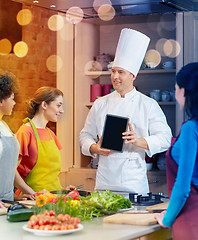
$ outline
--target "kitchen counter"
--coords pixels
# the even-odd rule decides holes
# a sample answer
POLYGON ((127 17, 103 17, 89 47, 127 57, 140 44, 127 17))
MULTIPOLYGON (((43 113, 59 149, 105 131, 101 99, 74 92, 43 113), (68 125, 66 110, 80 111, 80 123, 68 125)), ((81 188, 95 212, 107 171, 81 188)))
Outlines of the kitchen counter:
MULTIPOLYGON (((170 231, 161 228, 158 224, 147 226, 124 225, 118 224, 111 224, 103 223, 103 219, 102 217, 96 218, 92 220, 82 222, 84 229, 78 232, 66 235, 52 236, 51 235, 50 240, 54 240, 66 238, 69 240, 77 239, 84 240, 84 239, 89 240, 99 240, 103 239, 114 240, 143 239, 145 240, 147 239, 158 239, 162 240, 169 239, 171 234, 170 231), (149 238, 140 238, 143 236, 148 235, 149 233, 149 238), (156 234, 160 234, 160 238, 156 238, 156 234), (170 236, 162 238, 162 235, 166 235, 170 236), (151 237, 154 233, 155 237, 151 237)), ((22 226, 26 224, 26 222, 11 223, 7 221, 5 215, 1 215, 0 218, 0 227, 1 239, 6 240, 42 240, 47 237, 37 236, 31 233, 27 232, 22 229, 22 226)))

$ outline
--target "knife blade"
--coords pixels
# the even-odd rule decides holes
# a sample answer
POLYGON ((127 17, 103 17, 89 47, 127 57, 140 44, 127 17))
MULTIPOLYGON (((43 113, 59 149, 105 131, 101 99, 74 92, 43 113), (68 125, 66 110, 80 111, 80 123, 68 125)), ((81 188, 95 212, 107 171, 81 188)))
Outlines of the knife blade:
POLYGON ((126 214, 143 214, 156 213, 160 213, 165 210, 167 209, 156 209, 154 210, 149 210, 151 211, 143 210, 134 210, 130 211, 132 210, 128 211, 122 213, 126 214))

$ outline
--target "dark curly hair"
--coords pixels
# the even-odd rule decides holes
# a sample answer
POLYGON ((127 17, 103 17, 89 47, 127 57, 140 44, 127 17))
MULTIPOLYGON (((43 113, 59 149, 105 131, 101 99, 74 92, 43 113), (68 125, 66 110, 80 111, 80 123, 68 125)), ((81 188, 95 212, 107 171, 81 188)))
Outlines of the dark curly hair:
POLYGON ((189 118, 198 120, 198 62, 193 62, 195 63, 190 63, 181 68, 176 77, 176 82, 179 87, 180 88, 184 88, 185 92, 185 104, 184 109, 186 113, 189 118))
POLYGON ((17 91, 17 84, 16 77, 13 73, 1 70, 0 71, 0 101, 1 101, 8 98, 13 94, 11 93, 16 93, 17 91))
POLYGON ((41 87, 34 93, 33 98, 29 100, 27 109, 27 113, 28 117, 32 119, 38 111, 40 106, 43 101, 47 103, 48 104, 53 101, 59 96, 63 96, 63 93, 59 89, 51 87, 41 87))

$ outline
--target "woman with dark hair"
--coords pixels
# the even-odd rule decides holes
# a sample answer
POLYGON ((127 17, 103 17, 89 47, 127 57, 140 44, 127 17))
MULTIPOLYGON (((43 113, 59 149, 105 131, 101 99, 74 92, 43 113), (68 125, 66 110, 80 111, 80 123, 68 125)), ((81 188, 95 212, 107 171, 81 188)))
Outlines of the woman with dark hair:
POLYGON ((166 157, 167 179, 170 201, 167 210, 156 216, 156 218, 162 227, 172 227, 174 240, 197 240, 198 218, 198 62, 188 64, 179 71, 176 77, 176 90, 175 97, 181 108, 184 109, 188 119, 182 126, 179 136, 174 140, 172 145, 167 152, 166 157))
POLYGON ((6 200, 4 201, 23 200, 32 197, 28 195, 23 195, 18 198, 14 195, 14 178, 17 165, 19 150, 19 144, 16 136, 12 132, 6 123, 2 120, 3 116, 12 114, 12 111, 16 103, 14 98, 16 91, 16 77, 12 73, 3 71, 0 70, 0 201, 0 207, 3 207, 3 203, 1 201, 6 200))
POLYGON ((21 126, 17 132, 17 137, 20 144, 19 160, 21 161, 17 169, 18 171, 15 178, 15 186, 24 192, 28 192, 31 194, 42 191, 43 192, 48 191, 61 190, 61 185, 58 176, 61 170, 61 157, 60 152, 61 146, 54 132, 47 127, 46 126, 49 121, 53 122, 57 122, 58 118, 63 114, 63 93, 58 89, 51 87, 40 87, 35 93, 33 97, 29 102, 27 112, 29 117, 24 120, 25 123, 21 126))

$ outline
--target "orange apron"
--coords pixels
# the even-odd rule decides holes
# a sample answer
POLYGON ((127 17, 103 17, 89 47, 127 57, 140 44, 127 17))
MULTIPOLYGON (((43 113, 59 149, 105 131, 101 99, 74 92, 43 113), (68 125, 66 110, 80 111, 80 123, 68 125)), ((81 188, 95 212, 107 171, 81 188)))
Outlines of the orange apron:
POLYGON ((33 122, 28 118, 26 118, 30 123, 34 131, 37 143, 38 151, 38 156, 37 161, 35 165, 31 171, 25 179, 25 181, 35 192, 39 192, 43 189, 45 189, 49 191, 61 190, 61 186, 60 181, 58 176, 61 170, 61 156, 60 151, 57 146, 50 132, 51 140, 49 141, 40 141, 40 139, 36 128, 33 122))

